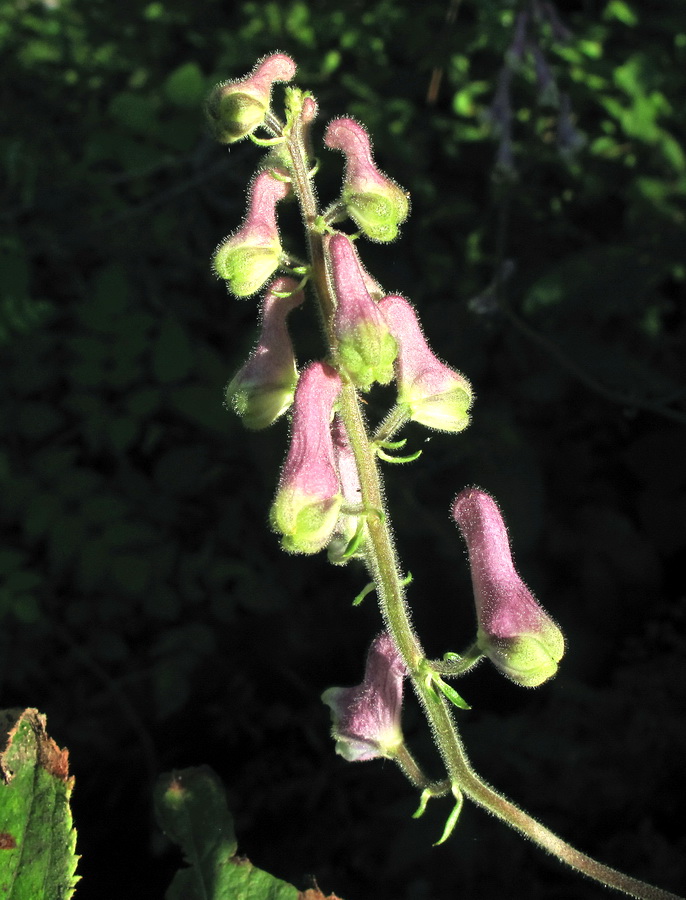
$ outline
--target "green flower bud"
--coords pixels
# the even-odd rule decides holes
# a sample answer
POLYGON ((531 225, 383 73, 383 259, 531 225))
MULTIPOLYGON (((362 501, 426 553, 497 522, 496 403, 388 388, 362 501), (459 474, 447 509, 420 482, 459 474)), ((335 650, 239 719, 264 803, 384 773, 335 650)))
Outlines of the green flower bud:
POLYGON ((477 646, 507 678, 524 687, 536 687, 555 675, 565 648, 563 635, 557 625, 538 603, 515 569, 506 528, 502 515, 494 499, 479 488, 467 488, 456 497, 452 509, 452 515, 464 538, 468 549, 478 624, 477 646))
POLYGON ((288 183, 274 177, 268 169, 257 174, 250 189, 248 213, 243 225, 234 235, 226 239, 216 250, 213 261, 215 270, 219 276, 227 281, 229 289, 238 297, 247 297, 257 292, 275 272, 280 265, 282 252, 275 211, 276 203, 287 195, 290 190, 288 183))
POLYGON ((390 295, 379 300, 378 307, 398 345, 396 368, 398 387, 398 404, 406 407, 410 419, 431 428, 449 432, 463 431, 469 423, 469 411, 472 401, 471 385, 465 377, 439 360, 429 346, 423 334, 415 312, 410 303, 402 297, 390 295))
POLYGON ((268 427, 291 407, 297 382, 297 372, 295 358, 286 322, 287 313, 304 301, 304 295, 292 278, 281 277, 272 284, 263 301, 261 317, 261 329, 256 348, 227 387, 226 398, 243 420, 246 427, 257 430, 268 427))
POLYGON ((342 151, 346 157, 346 168, 341 200, 350 216, 365 236, 374 241, 385 242, 393 241, 397 237, 400 224, 407 218, 409 211, 408 195, 394 182, 378 170, 372 157, 370 140, 366 131, 359 123, 347 118, 332 120, 325 133, 324 142, 328 147, 342 151))
POLYGON ((333 407, 341 388, 341 381, 335 370, 321 362, 315 362, 306 368, 300 377, 295 395, 290 448, 282 470, 279 485, 270 513, 271 524, 274 530, 282 535, 282 547, 289 552, 311 554, 318 552, 329 543, 337 523, 343 499, 336 465, 331 428, 333 407))
POLYGON ((337 232, 329 238, 327 244, 330 266, 336 293, 337 305, 334 315, 333 325, 338 344, 339 357, 346 373, 355 384, 363 390, 369 390, 373 382, 388 384, 393 378, 397 344, 366 286, 364 275, 353 244, 347 236, 337 232))
POLYGON ((272 87, 275 82, 290 82, 295 75, 296 67, 292 59, 284 54, 273 54, 258 62, 251 74, 244 79, 226 82, 216 86, 209 97, 206 106, 206 113, 216 139, 222 143, 233 143, 246 137, 253 132, 262 124, 269 109, 272 87))
POLYGON ((238 297, 247 297, 257 292, 276 271, 279 265, 281 250, 280 242, 270 246, 251 246, 247 244, 236 245, 229 240, 218 247, 214 257, 214 268, 218 275, 228 282, 229 289, 238 297))

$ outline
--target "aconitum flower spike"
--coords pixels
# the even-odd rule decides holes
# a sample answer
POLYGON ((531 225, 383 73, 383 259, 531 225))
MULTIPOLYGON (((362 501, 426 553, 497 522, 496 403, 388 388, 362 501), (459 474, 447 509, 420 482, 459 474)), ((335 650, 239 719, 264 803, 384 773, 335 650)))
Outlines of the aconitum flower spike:
POLYGON ((466 428, 469 422, 468 412, 472 401, 472 387, 465 377, 439 360, 429 346, 423 334, 413 307, 408 301, 399 296, 389 295, 379 301, 378 307, 398 345, 398 353, 396 363, 396 374, 398 385, 398 404, 406 407, 409 419, 435 429, 450 432, 458 432, 466 428))
POLYGON ((325 132, 324 141, 327 147, 342 151, 347 159, 341 200, 350 216, 364 234, 373 241, 386 242, 394 240, 398 233, 398 229, 409 213, 409 202, 407 194, 392 180, 378 170, 373 159, 369 136, 363 126, 349 118, 339 118, 330 122, 325 132))
POLYGON ((276 178, 270 170, 263 170, 255 177, 250 188, 248 210, 244 223, 236 233, 225 240, 216 250, 213 261, 215 270, 219 276, 227 281, 229 289, 238 297, 247 297, 257 292, 276 271, 281 261, 282 249, 276 219, 276 203, 286 197, 290 190, 290 184, 286 181, 276 178))
POLYGON ((477 488, 466 488, 456 498, 452 507, 452 515, 462 534, 468 549, 478 624, 477 645, 499 670, 517 684, 527 687, 535 687, 552 677, 564 652, 564 638, 557 625, 541 607, 515 570, 507 530, 499 508, 492 496, 477 488))
POLYGON ((347 374, 354 383, 363 390, 368 390, 375 381, 386 385, 393 379, 393 365, 397 352, 397 346, 382 315, 367 289, 365 277, 355 249, 350 239, 342 233, 336 233, 326 240, 337 304, 333 319, 333 329, 338 342, 339 356, 347 374))
POLYGON ((367 658, 364 679, 360 685, 349 688, 331 687, 322 694, 322 701, 332 709, 332 735, 336 741, 336 752, 349 761, 363 761, 381 757, 393 758, 404 741, 400 724, 403 686, 406 669, 393 641, 387 633, 382 633, 372 643, 367 658))
POLYGON ((293 60, 285 54, 277 53, 268 56, 259 61, 251 73, 246 78, 227 82, 217 85, 210 94, 206 106, 207 115, 215 137, 221 143, 233 143, 246 137, 253 132, 262 124, 269 109, 273 84, 277 82, 290 82, 295 75, 296 66, 293 60))
POLYGON ((313 554, 324 548, 334 532, 342 502, 342 496, 334 453, 331 426, 334 404, 341 390, 341 380, 334 369, 322 362, 316 362, 309 365, 300 376, 295 394, 290 448, 282 470, 279 485, 270 513, 270 519, 273 529, 282 535, 282 545, 285 550, 295 553, 313 554))
POLYGON ((263 300, 261 314, 261 328, 256 347, 248 359, 227 386, 226 398, 243 420, 246 427, 257 430, 268 427, 292 405, 298 375, 294 353, 286 321, 288 313, 303 302, 304 294, 293 278, 281 277, 273 282, 263 300))

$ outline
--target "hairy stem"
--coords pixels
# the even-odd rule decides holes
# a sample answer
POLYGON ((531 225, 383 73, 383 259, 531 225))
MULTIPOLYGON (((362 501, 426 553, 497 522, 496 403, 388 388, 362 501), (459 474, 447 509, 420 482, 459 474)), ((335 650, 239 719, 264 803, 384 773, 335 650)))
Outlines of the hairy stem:
MULTIPOLYGON (((422 664, 426 657, 412 626, 405 595, 405 581, 397 558, 382 488, 375 449, 369 436, 358 393, 353 384, 344 382, 339 408, 357 464, 364 508, 368 511, 366 523, 366 562, 374 581, 383 619, 406 664, 415 690, 423 706, 448 773, 450 784, 457 787, 475 802, 576 870, 607 886, 612 887, 640 900, 683 900, 675 895, 634 879, 596 861, 572 847, 484 783, 471 767, 448 702, 433 689, 422 664)), ((287 144, 291 160, 291 179, 302 211, 307 233, 313 281, 333 361, 337 363, 338 349, 331 322, 336 303, 327 273, 324 237, 316 225, 320 214, 309 175, 309 166, 299 116, 295 116, 287 144)), ((399 763, 410 780, 420 787, 427 781, 409 755, 399 763)), ((387 438, 395 430, 396 420, 392 418, 380 431, 387 438)))

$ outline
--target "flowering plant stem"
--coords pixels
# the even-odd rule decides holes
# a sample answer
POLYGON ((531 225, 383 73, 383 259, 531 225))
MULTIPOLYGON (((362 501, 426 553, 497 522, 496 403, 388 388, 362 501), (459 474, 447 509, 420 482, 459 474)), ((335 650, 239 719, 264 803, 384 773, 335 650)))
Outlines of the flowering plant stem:
MULTIPOLYGON (((344 382, 339 400, 339 412, 346 429, 358 468, 362 505, 366 513, 365 560, 374 582, 383 620, 406 666, 415 691, 424 709, 448 773, 448 781, 431 783, 423 774, 404 746, 396 759, 404 773, 414 785, 429 791, 430 796, 439 796, 452 790, 457 799, 463 794, 577 871, 603 884, 640 900, 681 900, 676 895, 623 874, 578 851, 486 784, 472 769, 447 699, 434 688, 431 674, 455 672, 454 664, 429 664, 411 624, 405 593, 405 583, 398 561, 383 493, 374 442, 368 433, 357 388, 350 381, 344 382)), ((336 366, 338 348, 331 324, 336 302, 327 276, 321 218, 311 181, 309 164, 299 116, 295 113, 285 145, 289 156, 292 185, 303 215, 308 239, 312 282, 317 296, 332 359, 336 366)), ((396 430, 394 421, 382 437, 387 438, 396 430)))

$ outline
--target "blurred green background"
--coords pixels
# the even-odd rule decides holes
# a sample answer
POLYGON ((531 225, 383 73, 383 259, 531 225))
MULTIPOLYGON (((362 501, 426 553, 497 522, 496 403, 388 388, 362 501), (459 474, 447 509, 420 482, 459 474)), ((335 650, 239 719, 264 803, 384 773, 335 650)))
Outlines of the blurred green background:
MULTIPOLYGON (((298 83, 318 96, 321 128, 333 115, 352 114, 371 129, 380 166, 412 193, 413 212, 397 245, 360 245, 364 262, 386 289, 412 298, 436 352, 471 378, 477 394, 472 427, 458 438, 408 428, 408 450, 425 449, 420 461, 388 472, 388 494, 403 563, 415 576, 410 595, 416 625, 430 655, 462 650, 474 633, 469 577, 458 533, 447 516, 452 497, 472 482, 496 494, 509 520, 520 571, 567 634, 569 649, 557 680, 535 692, 521 691, 484 666, 459 687, 474 709, 461 715, 466 743, 482 775, 582 849, 610 864, 674 890, 686 891, 686 839, 683 828, 686 685, 686 387, 684 372, 686 10, 682 0, 572 2, 558 7, 567 35, 546 18, 550 5, 510 2, 380 0, 248 2, 170 0, 0 0, 1 185, 0 272, 1 445, 0 450, 0 704, 40 707, 56 740, 71 750, 81 881, 78 898, 161 897, 179 861, 151 822, 151 785, 159 771, 202 763, 212 764, 228 786, 242 853, 280 877, 347 898, 551 900, 605 896, 472 807, 447 845, 433 850, 449 808, 437 801, 420 822, 409 819, 418 799, 390 764, 349 765, 334 755, 322 689, 360 681, 366 647, 381 625, 372 598, 352 609, 364 572, 282 554, 265 521, 287 443, 287 424, 251 435, 222 406, 224 386, 253 345, 256 303, 231 299, 209 271, 212 251, 243 217, 246 186, 261 154, 252 144, 220 148, 206 134, 201 105, 213 83, 245 74, 259 56, 280 48, 299 63, 298 83), (495 99, 506 59, 512 63, 509 134, 495 99), (530 13, 527 51, 514 67, 512 45, 520 12, 530 13)), ((441 772, 411 697, 406 716, 409 739, 430 772, 441 772)), ((323 204, 336 198, 342 159, 322 150, 319 183, 323 204)), ((285 210, 286 245, 302 249, 296 214, 285 210)), ((383 413, 384 393, 370 397, 370 418, 383 413)))

